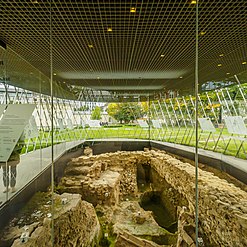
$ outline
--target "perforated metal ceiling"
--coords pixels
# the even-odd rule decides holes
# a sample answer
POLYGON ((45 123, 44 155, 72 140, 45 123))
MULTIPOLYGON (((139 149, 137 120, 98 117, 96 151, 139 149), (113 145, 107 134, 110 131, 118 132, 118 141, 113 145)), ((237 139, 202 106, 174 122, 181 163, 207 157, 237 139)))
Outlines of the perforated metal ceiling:
MULTIPOLYGON (((51 7, 49 1, 6 0, 0 2, 1 14, 1 24, 0 39, 7 43, 9 47, 43 73, 49 77, 50 71, 50 10, 52 10, 52 37, 54 78, 58 81, 100 89, 129 92, 139 90, 158 91, 171 88, 193 90, 194 77, 195 43, 195 5, 186 0, 174 1, 145 0, 133 1, 121 1, 117 0, 105 1, 73 1, 53 0, 51 7), (113 31, 108 31, 109 27, 113 31)), ((200 83, 211 80, 219 80, 247 70, 247 65, 243 63, 247 60, 247 23, 246 0, 199 0, 199 79, 200 83)))

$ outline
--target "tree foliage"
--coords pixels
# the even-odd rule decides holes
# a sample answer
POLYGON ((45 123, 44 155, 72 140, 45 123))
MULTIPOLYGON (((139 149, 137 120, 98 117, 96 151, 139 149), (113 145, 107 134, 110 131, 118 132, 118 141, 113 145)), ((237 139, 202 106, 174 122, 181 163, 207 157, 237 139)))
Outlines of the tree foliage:
POLYGON ((114 115, 117 113, 118 109, 118 104, 116 103, 109 103, 107 107, 107 111, 108 115, 114 118, 114 115))
POLYGON ((113 103, 109 104, 107 110, 108 114, 115 119, 121 123, 127 123, 132 122, 136 119, 143 117, 144 113, 144 112, 141 105, 137 103, 133 103, 127 102, 129 103, 117 103, 119 104, 113 103))
POLYGON ((101 108, 98 106, 96 106, 93 111, 91 115, 91 119, 94 120, 100 120, 101 118, 101 108))

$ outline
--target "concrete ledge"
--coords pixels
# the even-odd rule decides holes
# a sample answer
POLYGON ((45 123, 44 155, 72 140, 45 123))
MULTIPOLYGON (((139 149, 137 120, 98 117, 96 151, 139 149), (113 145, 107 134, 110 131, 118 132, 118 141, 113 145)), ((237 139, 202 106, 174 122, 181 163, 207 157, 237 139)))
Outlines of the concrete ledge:
POLYGON ((147 140, 132 140, 134 139, 127 140, 123 139, 125 140, 118 139, 120 140, 102 140, 96 139, 98 140, 88 140, 84 142, 84 146, 85 145, 91 146, 93 150, 93 154, 97 155, 103 153, 109 152, 124 151, 140 151, 144 149, 146 147, 150 147, 150 142, 147 140))
MULTIPOLYGON (((198 156, 199 162, 206 164, 217 169, 225 172, 239 180, 244 183, 247 184, 247 161, 245 160, 239 159, 235 157, 229 156, 223 154, 210 151, 206 150, 200 150, 199 148, 198 156)), ((189 159, 194 160, 195 154, 194 147, 189 147, 181 145, 151 141, 150 143, 151 147, 166 151, 189 159)))

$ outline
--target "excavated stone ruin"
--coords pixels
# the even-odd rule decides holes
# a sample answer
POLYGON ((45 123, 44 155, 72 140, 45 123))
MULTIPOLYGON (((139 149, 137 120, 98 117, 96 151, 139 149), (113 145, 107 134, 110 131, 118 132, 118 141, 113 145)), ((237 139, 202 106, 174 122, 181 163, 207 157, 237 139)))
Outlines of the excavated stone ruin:
MULTIPOLYGON (((105 227, 106 236, 111 239, 117 236, 116 246, 122 246, 121 241, 129 242, 128 246, 147 246, 146 243, 137 245, 131 242, 140 241, 149 241, 150 246, 160 245, 177 246, 195 246, 195 171, 192 165, 176 159, 162 151, 146 150, 145 151, 108 153, 95 156, 83 156, 72 160, 66 168, 65 175, 60 183, 62 192, 75 193, 80 193, 83 199, 92 203, 95 207, 101 222, 105 227)), ((246 192, 209 172, 199 170, 199 238, 201 246, 247 246, 247 205, 247 196, 246 192)))
MULTIPOLYGON (((64 175, 56 189, 58 191, 55 218, 55 246, 115 246, 119 247, 154 246, 195 246, 195 168, 190 164, 179 160, 164 152, 145 149, 144 151, 107 153, 99 155, 92 155, 92 150, 87 148, 83 156, 71 160, 66 167, 64 175)), ((231 246, 242 247, 247 246, 247 192, 219 177, 210 172, 199 169, 199 246, 231 246)), ((51 236, 46 234, 50 221, 45 216, 34 227, 29 221, 30 233, 30 246, 36 246, 31 244, 39 242, 38 246, 49 246, 51 236)), ((17 239, 12 246, 19 246, 19 239, 17 239)))

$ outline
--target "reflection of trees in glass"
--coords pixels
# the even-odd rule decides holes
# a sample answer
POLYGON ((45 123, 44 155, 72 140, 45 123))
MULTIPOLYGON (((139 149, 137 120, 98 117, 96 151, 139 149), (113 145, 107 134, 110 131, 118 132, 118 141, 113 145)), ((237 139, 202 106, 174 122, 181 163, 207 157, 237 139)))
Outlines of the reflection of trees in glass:
POLYGON ((121 123, 127 123, 132 122, 136 119, 143 117, 144 113, 144 112, 141 105, 135 102, 133 103, 129 102, 127 103, 112 103, 108 105, 107 112, 109 115, 121 123))
POLYGON ((96 106, 92 112, 91 117, 92 120, 100 120, 101 118, 101 108, 98 106, 96 106))

